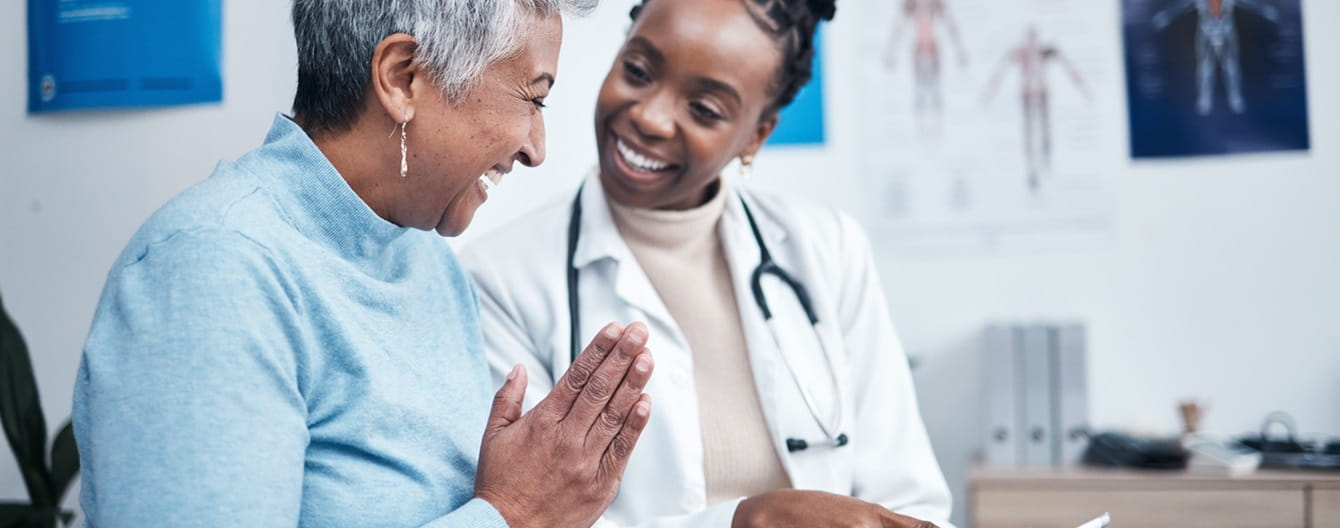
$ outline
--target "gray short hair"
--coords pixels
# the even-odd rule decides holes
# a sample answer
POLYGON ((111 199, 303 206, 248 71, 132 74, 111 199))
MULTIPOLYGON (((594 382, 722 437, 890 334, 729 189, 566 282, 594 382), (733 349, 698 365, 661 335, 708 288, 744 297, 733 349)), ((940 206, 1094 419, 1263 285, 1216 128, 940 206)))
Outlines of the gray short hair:
POLYGON ((517 52, 528 21, 561 13, 586 14, 594 8, 599 0, 294 0, 292 14, 298 53, 298 86, 292 110, 310 133, 343 131, 352 126, 363 103, 363 96, 371 77, 371 59, 377 44, 393 33, 405 33, 414 37, 419 44, 416 59, 452 102, 461 102, 486 67, 517 52))

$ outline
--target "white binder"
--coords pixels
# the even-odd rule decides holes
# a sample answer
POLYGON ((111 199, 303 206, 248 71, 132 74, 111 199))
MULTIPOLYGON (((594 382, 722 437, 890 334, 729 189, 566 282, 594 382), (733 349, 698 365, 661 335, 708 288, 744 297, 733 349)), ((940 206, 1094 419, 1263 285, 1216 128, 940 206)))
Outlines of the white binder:
POLYGON ((1087 359, 1087 344, 1085 327, 1081 324, 1064 324, 1056 328, 1055 355, 1056 383, 1054 389, 1056 416, 1054 427, 1056 438, 1055 458, 1059 465, 1068 466, 1078 465, 1088 442, 1087 359))
POLYGON ((996 467, 1012 467, 1018 464, 1020 455, 1020 446, 1016 432, 1020 422, 1018 410, 1018 378, 1019 364, 1017 357, 1018 332, 1016 327, 1007 325, 992 325, 986 329, 983 336, 982 359, 983 407, 985 414, 982 430, 983 464, 996 467))
POLYGON ((1053 351, 1052 341, 1053 333, 1046 325, 1037 324, 1024 327, 1023 332, 1021 361, 1022 365, 1022 425, 1020 429, 1023 443, 1021 466, 1051 466, 1055 464, 1054 453, 1055 437, 1053 433, 1053 397, 1054 373, 1052 361, 1053 351))

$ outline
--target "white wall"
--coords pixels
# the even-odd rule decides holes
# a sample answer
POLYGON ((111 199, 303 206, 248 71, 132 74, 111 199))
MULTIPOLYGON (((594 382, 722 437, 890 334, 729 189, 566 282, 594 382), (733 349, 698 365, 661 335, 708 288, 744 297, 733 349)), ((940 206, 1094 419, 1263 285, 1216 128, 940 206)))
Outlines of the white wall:
MULTIPOLYGON (((1087 246, 1047 252, 945 257, 906 256, 876 247, 894 318, 908 350, 924 359, 917 373, 923 411, 949 479, 959 485, 975 440, 978 408, 976 345, 981 325, 997 319, 1070 318, 1086 320, 1091 330, 1091 414, 1098 425, 1175 428, 1174 401, 1187 395, 1211 401, 1206 430, 1230 435, 1254 428, 1265 413, 1279 408, 1293 413, 1304 430, 1340 436, 1340 238, 1340 43, 1331 26, 1340 23, 1340 4, 1327 0, 1304 0, 1313 145, 1311 153, 1140 163, 1128 161, 1124 141, 1095 162, 1109 172, 1116 205, 1113 233, 1087 246)), ((225 2, 225 103, 149 111, 85 112, 35 117, 25 115, 25 17, 17 15, 0 19, 0 71, 15 72, 0 81, 0 293, 29 341, 52 430, 67 416, 79 352, 108 267, 138 225, 163 201, 207 175, 218 158, 234 158, 260 142, 275 111, 286 111, 294 86, 295 59, 285 1, 237 0, 225 2)), ((594 96, 625 26, 629 0, 607 0, 594 18, 569 22, 557 86, 549 102, 549 162, 540 169, 513 174, 477 218, 467 240, 539 203, 564 195, 595 159, 590 126, 594 96)), ((751 184, 812 196, 863 216, 873 207, 857 184, 854 124, 863 107, 853 88, 841 82, 851 54, 838 39, 829 39, 830 144, 827 148, 765 151, 751 184)), ((25 496, 10 457, 0 454, 0 500, 25 496)), ((1124 99, 1115 98, 1104 109, 1103 122, 1124 124, 1124 99)), ((829 35, 841 34, 847 24, 840 16, 829 35)), ((1120 39, 1115 17, 1109 38, 1120 39)))

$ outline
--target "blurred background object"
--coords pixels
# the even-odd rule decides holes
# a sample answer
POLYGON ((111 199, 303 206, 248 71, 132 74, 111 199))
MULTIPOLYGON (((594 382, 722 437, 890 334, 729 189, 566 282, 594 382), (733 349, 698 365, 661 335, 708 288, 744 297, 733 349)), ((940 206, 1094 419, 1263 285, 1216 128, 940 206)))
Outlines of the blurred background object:
POLYGON ((983 464, 996 467, 1059 467, 1076 465, 1089 442, 1087 353, 1084 325, 1076 323, 1054 324, 1035 323, 1026 325, 992 325, 985 330, 982 366, 985 421, 981 429, 986 432, 983 464))
POLYGON ((1205 404, 1192 400, 1184 400, 1178 403, 1179 414, 1182 424, 1182 430, 1184 434, 1189 435, 1199 432, 1201 420, 1205 409, 1205 404))

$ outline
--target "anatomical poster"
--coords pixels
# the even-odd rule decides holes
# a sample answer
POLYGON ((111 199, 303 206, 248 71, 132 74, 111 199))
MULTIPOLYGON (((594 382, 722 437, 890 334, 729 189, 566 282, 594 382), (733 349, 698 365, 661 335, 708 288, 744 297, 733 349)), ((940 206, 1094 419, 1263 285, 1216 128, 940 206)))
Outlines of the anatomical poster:
POLYGON ((1196 156, 1308 149, 1310 141, 1301 9, 1298 0, 1123 0, 1123 25, 1130 129, 1130 151, 1133 158, 1196 156))
POLYGON ((1120 162, 1123 141, 1115 107, 1120 105, 1122 94, 1119 43, 1119 5, 1087 0, 894 0, 847 4, 847 17, 856 9, 864 27, 853 85, 865 110, 862 114, 862 170, 878 203, 871 228, 884 243, 914 249, 973 252, 1011 247, 1044 248, 1099 238, 1109 227, 1111 204, 1104 168, 1120 162))

